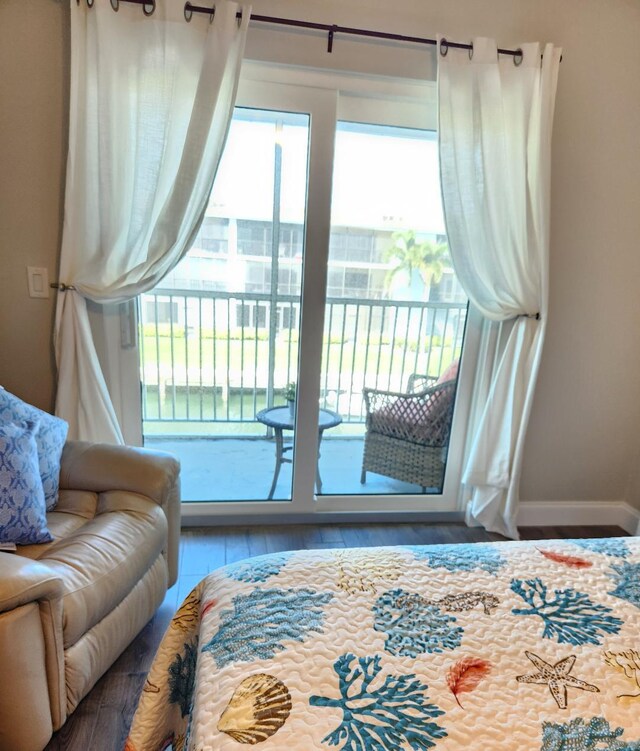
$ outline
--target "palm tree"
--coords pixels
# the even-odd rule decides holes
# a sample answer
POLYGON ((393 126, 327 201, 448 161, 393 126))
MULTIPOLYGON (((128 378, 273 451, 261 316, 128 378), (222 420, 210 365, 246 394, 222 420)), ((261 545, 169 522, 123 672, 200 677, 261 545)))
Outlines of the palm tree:
POLYGON ((415 273, 419 274, 424 286, 423 297, 427 301, 432 283, 437 283, 441 280, 445 267, 449 262, 449 250, 447 242, 437 242, 429 240, 418 243, 415 230, 394 233, 392 237, 394 244, 385 251, 385 261, 396 260, 395 265, 387 271, 385 282, 387 289, 399 272, 406 274, 411 282, 415 273))

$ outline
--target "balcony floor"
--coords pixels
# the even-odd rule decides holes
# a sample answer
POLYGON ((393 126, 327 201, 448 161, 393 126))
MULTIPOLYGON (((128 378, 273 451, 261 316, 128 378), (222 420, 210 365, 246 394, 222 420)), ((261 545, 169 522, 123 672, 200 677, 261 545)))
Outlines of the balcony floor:
MULTIPOLYGON (((275 444, 272 440, 248 438, 185 438, 146 436, 145 446, 169 452, 181 460, 182 501, 229 501, 266 500, 272 481, 275 464, 275 444)), ((321 446, 320 471, 323 483, 322 494, 329 495, 411 494, 422 492, 419 486, 397 481, 374 473, 368 473, 366 485, 360 483, 363 443, 363 439, 344 439, 325 436, 321 446)), ((274 500, 290 499, 293 466, 284 463, 274 493, 274 500)))

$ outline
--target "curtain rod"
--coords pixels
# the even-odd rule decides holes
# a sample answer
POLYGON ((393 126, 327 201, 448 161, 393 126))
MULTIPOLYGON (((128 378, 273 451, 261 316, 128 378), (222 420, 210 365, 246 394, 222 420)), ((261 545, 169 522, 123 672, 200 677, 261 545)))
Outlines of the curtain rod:
MULTIPOLYGON (((328 34, 327 52, 331 53, 333 49, 334 36, 338 33, 350 35, 432 46, 437 46, 437 39, 399 34, 345 26, 255 14, 251 13, 250 21, 293 27, 324 31, 328 34)), ((156 6, 156 0, 111 0, 112 8, 117 11, 121 2, 141 5, 144 13, 148 16, 152 15, 156 6)), ((209 15, 212 19, 215 13, 215 5, 211 8, 194 5, 190 2, 186 2, 184 8, 184 14, 187 21, 191 20, 193 13, 209 15)), ((522 49, 511 49, 497 48, 499 54, 512 56, 517 65, 522 62, 522 49)), ((443 39, 443 47, 448 48, 464 49, 473 54, 473 44, 467 43, 453 42, 443 39)), ((94 5, 95 0, 86 0, 90 8, 94 5)), ((237 17, 241 18, 241 13, 237 13, 237 17)))

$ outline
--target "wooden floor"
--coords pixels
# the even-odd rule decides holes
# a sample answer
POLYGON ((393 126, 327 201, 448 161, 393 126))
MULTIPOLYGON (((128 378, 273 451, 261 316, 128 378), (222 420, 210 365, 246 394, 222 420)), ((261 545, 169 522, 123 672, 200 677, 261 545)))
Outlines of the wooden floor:
MULTIPOLYGON (((462 524, 384 524, 315 525, 294 525, 288 526, 195 528, 182 531, 179 580, 168 592, 164 602, 152 620, 82 702, 61 730, 55 734, 45 751, 122 751, 135 708, 145 677, 162 636, 177 606, 208 571, 249 556, 285 550, 321 548, 361 547, 385 545, 451 543, 500 540, 504 538, 477 528, 471 529, 462 524)), ((536 539, 622 536, 627 535, 621 528, 612 527, 568 527, 520 528, 522 539, 536 539)))

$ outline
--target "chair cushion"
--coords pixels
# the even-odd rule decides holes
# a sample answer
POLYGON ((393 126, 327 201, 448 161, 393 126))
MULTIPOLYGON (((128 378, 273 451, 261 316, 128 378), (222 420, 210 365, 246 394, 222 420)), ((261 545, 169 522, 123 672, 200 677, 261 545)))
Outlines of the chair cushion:
POLYGON ((35 436, 38 427, 37 423, 31 421, 0 424, 0 542, 22 544, 49 542, 52 538, 47 528, 44 493, 38 465, 38 455, 35 436))
POLYGON ((22 421, 32 421, 38 423, 38 429, 35 435, 38 455, 39 469, 47 510, 51 510, 56 505, 58 494, 61 456, 68 432, 68 424, 63 420, 39 409, 23 401, 0 386, 0 423, 10 423, 22 421))
MULTIPOLYGON (((65 537, 54 542, 39 559, 64 581, 63 608, 63 641, 65 649, 72 645, 119 604, 143 577, 161 553, 167 532, 166 518, 159 505, 140 496, 135 498, 135 508, 130 510, 110 510, 100 514, 100 497, 96 516, 88 520, 68 515, 73 520, 73 528, 65 537), (82 523, 76 526, 79 519, 82 523)), ((60 517, 58 524, 65 525, 64 512, 53 512, 60 517)), ((107 500, 105 508, 113 508, 113 504, 107 500)))
POLYGON ((456 380, 458 375, 459 365, 459 361, 460 360, 456 359, 447 367, 439 377, 435 385, 440 385, 447 382, 451 380, 456 380))

